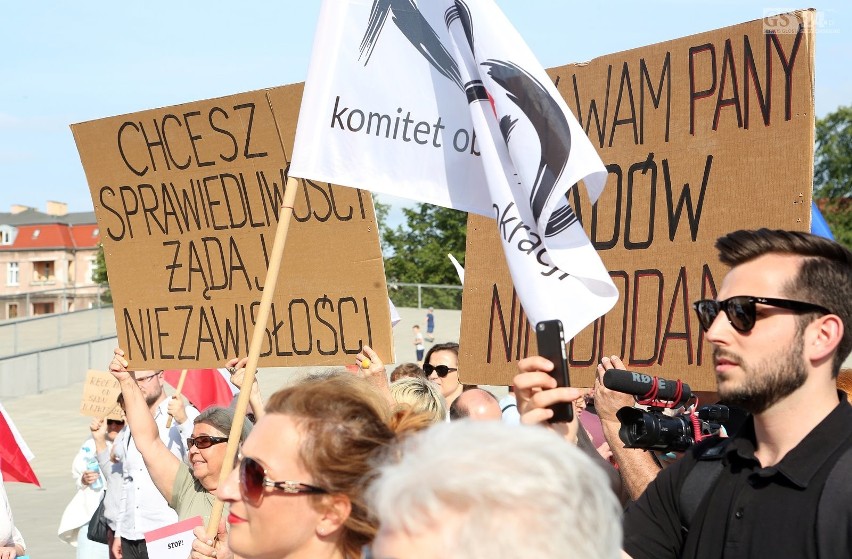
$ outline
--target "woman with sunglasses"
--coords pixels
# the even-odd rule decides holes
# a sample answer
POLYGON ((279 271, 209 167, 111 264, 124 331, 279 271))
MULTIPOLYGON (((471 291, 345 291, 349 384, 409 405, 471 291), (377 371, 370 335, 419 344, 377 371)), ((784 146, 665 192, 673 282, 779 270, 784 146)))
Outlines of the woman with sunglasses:
MULTIPOLYGON (((373 475, 376 461, 402 434, 425 428, 430 424, 428 417, 405 410, 392 414, 386 400, 365 379, 342 374, 324 378, 310 379, 275 393, 268 401, 265 414, 241 447, 238 466, 217 493, 217 497, 230 505, 228 545, 231 552, 245 559, 268 558, 315 558, 352 559, 361 557, 361 548, 373 540, 377 526, 364 501, 364 492, 373 475)), ((193 546, 194 554, 203 548, 197 539, 193 546)), ((199 557, 212 556, 205 545, 199 557)), ((224 555, 217 546, 217 557, 224 555)))
POLYGON ((429 380, 439 385, 441 392, 445 399, 448 409, 452 402, 467 388, 459 382, 458 363, 459 344, 451 342, 433 345, 425 355, 423 369, 429 380))
MULTIPOLYGON (((110 368, 115 378, 119 381, 125 403, 125 413, 131 435, 144 460, 152 481, 171 507, 176 511, 180 520, 201 515, 207 523, 215 497, 213 493, 217 488, 226 448, 227 441, 234 415, 232 409, 214 406, 206 409, 194 419, 192 436, 187 438, 187 453, 188 465, 172 453, 160 438, 158 427, 134 378, 126 369, 127 364, 122 350, 116 349, 110 368)), ((245 421, 240 440, 245 440, 251 428, 250 421, 245 421)))

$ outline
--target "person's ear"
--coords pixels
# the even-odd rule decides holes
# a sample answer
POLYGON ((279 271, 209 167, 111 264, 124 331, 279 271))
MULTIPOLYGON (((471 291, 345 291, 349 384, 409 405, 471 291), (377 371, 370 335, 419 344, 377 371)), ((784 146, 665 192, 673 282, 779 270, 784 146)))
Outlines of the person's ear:
POLYGON ((321 537, 326 536, 340 529, 349 517, 351 513, 351 501, 346 495, 340 494, 334 494, 324 496, 322 514, 316 528, 317 534, 321 537))
POLYGON ((833 360, 835 352, 844 335, 844 326, 842 320, 836 315, 832 314, 828 314, 815 319, 807 328, 805 336, 805 346, 806 358, 811 362, 816 364, 825 360, 833 360))

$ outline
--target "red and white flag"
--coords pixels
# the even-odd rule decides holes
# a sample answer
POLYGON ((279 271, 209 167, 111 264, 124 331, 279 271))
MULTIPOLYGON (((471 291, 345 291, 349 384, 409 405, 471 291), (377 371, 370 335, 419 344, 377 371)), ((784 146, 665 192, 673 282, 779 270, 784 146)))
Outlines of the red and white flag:
MULTIPOLYGON (((194 406, 200 411, 212 406, 228 407, 231 403, 234 395, 239 391, 229 381, 230 375, 225 369, 187 369, 187 375, 182 390, 182 394, 194 406)), ((182 370, 164 370, 164 377, 167 382, 174 387, 178 385, 182 370)))
POLYGON ((0 469, 4 481, 10 481, 26 483, 30 483, 40 487, 39 482, 29 463, 34 456, 3 406, 0 403, 0 469))
POLYGON ((290 175, 341 184, 495 217, 515 286, 531 322, 560 318, 569 338, 614 306, 619 294, 567 200, 567 192, 582 179, 593 204, 598 198, 606 181, 606 169, 584 132, 528 47, 492 0, 324 0, 300 112, 290 175))

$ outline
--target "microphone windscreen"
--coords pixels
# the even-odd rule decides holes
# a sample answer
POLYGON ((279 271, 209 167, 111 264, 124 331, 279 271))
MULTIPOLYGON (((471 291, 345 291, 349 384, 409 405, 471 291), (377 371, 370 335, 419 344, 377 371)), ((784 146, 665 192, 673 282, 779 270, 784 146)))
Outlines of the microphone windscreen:
MULTIPOLYGON (((612 369, 605 372, 603 379, 603 383, 606 388, 616 391, 637 396, 644 397, 652 391, 656 378, 657 384, 657 392, 656 399, 670 401, 677 396, 677 382, 640 373, 617 369, 612 369)), ((689 385, 681 382, 681 395, 679 403, 684 402, 690 398, 692 394, 689 385)))

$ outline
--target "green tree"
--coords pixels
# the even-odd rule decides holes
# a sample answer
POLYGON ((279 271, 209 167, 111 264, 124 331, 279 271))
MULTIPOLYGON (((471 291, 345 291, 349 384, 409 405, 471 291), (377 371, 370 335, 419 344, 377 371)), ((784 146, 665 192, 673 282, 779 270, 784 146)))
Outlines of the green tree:
POLYGON ((96 255, 95 265, 92 273, 93 281, 100 286, 106 287, 105 291, 102 293, 101 298, 102 303, 109 305, 113 303, 111 294, 105 260, 103 244, 99 243, 96 255))
MULTIPOLYGON (((447 255, 452 254, 463 264, 465 252, 467 213, 428 204, 419 204, 412 208, 402 208, 407 222, 393 229, 382 223, 380 227, 385 261, 385 272, 392 290, 391 296, 397 306, 417 306, 417 291, 412 288, 399 288, 393 291, 395 282, 412 283, 459 285, 458 275, 447 255)), ((461 308, 461 290, 423 289, 421 305, 442 308, 461 308)))
POLYGON ((373 194, 373 202, 377 221, 377 225, 380 236, 380 243, 383 254, 387 252, 389 248, 387 245, 385 238, 385 234, 389 229, 387 225, 387 219, 390 209, 390 205, 385 203, 381 202, 377 194, 373 194))
POLYGON ((852 106, 841 106, 835 111, 816 121, 815 144, 814 197, 821 209, 837 241, 852 249, 852 106))

